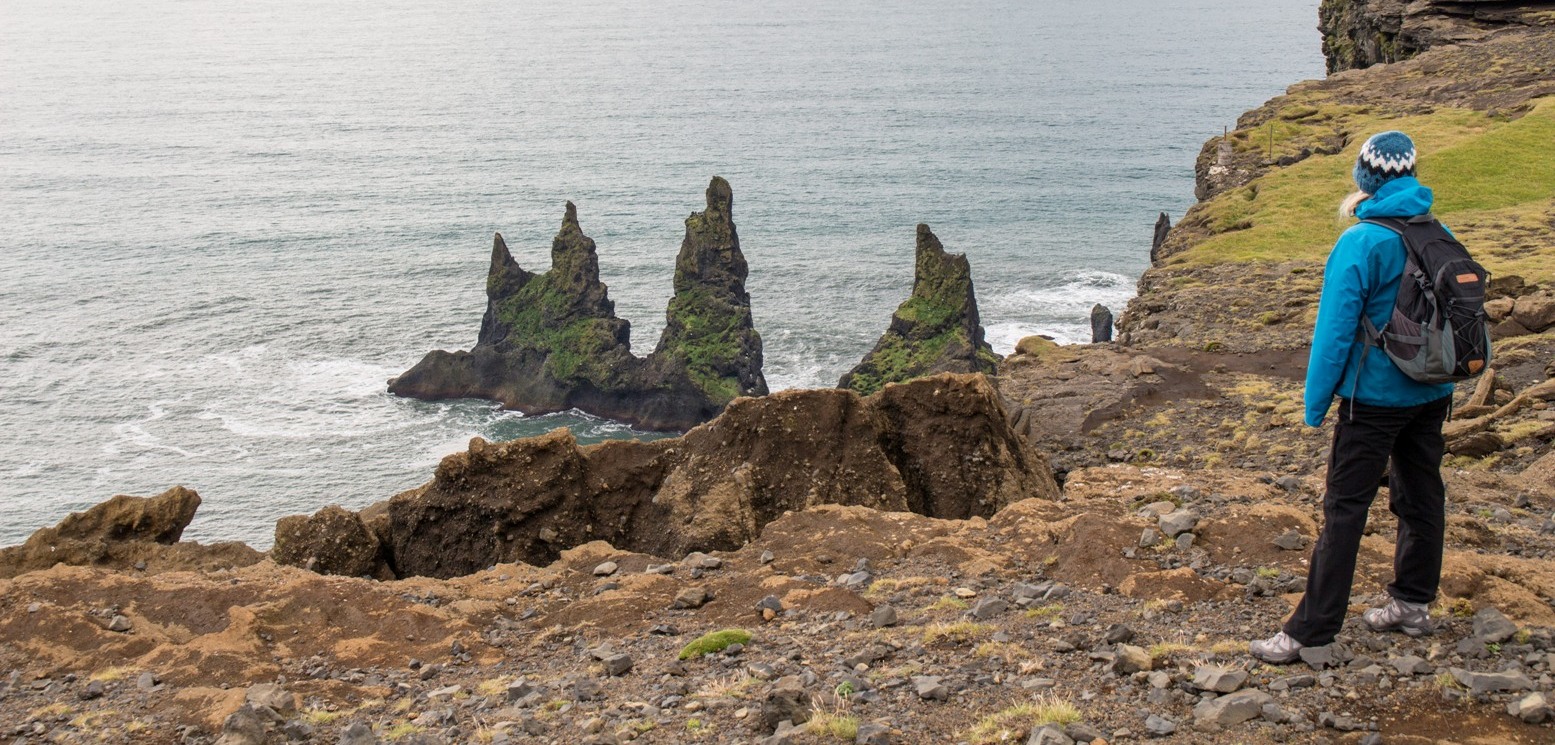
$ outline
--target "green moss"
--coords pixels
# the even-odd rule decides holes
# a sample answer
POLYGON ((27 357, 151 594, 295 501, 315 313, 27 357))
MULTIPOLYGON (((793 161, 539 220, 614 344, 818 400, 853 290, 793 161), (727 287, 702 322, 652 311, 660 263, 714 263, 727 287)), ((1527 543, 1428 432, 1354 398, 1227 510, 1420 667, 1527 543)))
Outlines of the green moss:
POLYGON ((683 362, 693 382, 718 404, 724 404, 743 393, 737 375, 725 373, 742 356, 747 334, 754 335, 747 308, 733 304, 700 286, 693 286, 676 293, 669 305, 670 342, 662 351, 683 362))
POLYGON ((501 300, 497 308, 498 319, 508 330, 507 345, 535 350, 546 355, 544 370, 559 381, 586 380, 601 388, 614 387, 624 370, 612 350, 620 349, 613 333, 617 320, 588 315, 575 307, 576 298, 558 286, 555 277, 549 273, 537 276, 501 300))
POLYGON ((921 341, 910 341, 900 335, 888 334, 853 374, 849 381, 849 387, 861 395, 870 395, 881 389, 886 383, 904 381, 922 374, 935 362, 953 341, 970 342, 960 329, 952 329, 932 338, 921 341))
POLYGON ((733 644, 748 644, 753 636, 749 632, 739 629, 726 629, 706 634, 685 646, 678 655, 680 660, 694 659, 706 655, 722 651, 733 644))

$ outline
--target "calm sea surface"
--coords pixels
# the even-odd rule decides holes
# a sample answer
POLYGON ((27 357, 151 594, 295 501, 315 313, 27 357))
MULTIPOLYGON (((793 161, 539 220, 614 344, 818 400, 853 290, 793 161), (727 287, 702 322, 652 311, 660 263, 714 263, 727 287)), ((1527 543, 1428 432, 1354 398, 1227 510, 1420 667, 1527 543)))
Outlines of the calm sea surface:
POLYGON ((1290 83, 1322 74, 1315 0, 1047 0, 947 2, 532 1, 434 3, 394 0, 307 2, 4 0, 0 19, 0 546, 116 493, 152 494, 178 483, 198 489, 206 502, 186 537, 270 543, 274 519, 336 503, 358 508, 426 480, 438 459, 476 436, 512 438, 567 424, 585 440, 633 434, 613 423, 572 415, 526 418, 476 402, 430 404, 388 397, 383 383, 433 348, 468 348, 478 332, 491 232, 501 231, 525 268, 544 270, 565 199, 577 202, 584 230, 598 242, 602 273, 643 354, 658 338, 684 220, 714 173, 730 180, 772 387, 829 386, 870 348, 912 283, 914 224, 927 221, 950 249, 970 255, 984 322, 997 351, 1034 332, 1082 342, 1091 303, 1122 310, 1145 261, 1156 212, 1179 216, 1192 203, 1192 163, 1202 141, 1290 83))

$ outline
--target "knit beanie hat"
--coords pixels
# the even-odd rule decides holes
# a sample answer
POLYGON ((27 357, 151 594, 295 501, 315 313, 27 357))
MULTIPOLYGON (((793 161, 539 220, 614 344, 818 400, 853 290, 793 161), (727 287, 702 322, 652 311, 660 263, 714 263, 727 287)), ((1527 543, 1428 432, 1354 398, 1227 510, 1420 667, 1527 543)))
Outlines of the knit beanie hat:
POLYGON ((1375 194, 1387 182, 1398 177, 1415 175, 1416 151, 1412 140, 1405 134, 1399 131, 1388 131, 1374 135, 1365 142, 1360 151, 1353 173, 1354 180, 1360 190, 1368 194, 1375 194))

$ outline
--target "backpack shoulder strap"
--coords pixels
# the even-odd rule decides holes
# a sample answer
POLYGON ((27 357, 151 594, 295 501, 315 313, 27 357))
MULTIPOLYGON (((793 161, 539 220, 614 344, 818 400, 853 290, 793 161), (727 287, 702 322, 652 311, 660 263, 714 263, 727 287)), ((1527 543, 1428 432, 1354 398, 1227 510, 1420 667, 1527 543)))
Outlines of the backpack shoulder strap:
POLYGON ((1379 226, 1387 229, 1396 234, 1402 236, 1406 229, 1407 224, 1403 219, 1397 218, 1368 218, 1360 220, 1360 222, 1379 226))

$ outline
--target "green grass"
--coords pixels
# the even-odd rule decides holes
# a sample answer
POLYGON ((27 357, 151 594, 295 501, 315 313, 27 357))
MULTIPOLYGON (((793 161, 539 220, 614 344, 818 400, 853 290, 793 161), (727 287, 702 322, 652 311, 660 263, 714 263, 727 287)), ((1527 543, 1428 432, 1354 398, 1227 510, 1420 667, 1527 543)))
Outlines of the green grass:
POLYGON ((732 644, 748 644, 753 636, 749 632, 738 629, 726 629, 706 634, 685 646, 679 654, 679 659, 685 660, 698 658, 705 655, 722 651, 732 644))
MULTIPOLYGON (((1304 137, 1342 129, 1352 133, 1352 141, 1342 153, 1330 156, 1315 155, 1289 167, 1275 169, 1251 184, 1222 193, 1198 208, 1216 234, 1172 258, 1170 262, 1194 265, 1255 261, 1322 260, 1341 232, 1351 223, 1336 216, 1337 203, 1353 189, 1350 174, 1357 153, 1367 134, 1388 129, 1400 129, 1412 135, 1422 155, 1418 169, 1422 182, 1433 189, 1437 199, 1435 211, 1495 274, 1518 274, 1533 282, 1555 278, 1555 251, 1547 241, 1533 240, 1533 251, 1494 250, 1506 239, 1507 226, 1524 225, 1549 231, 1547 217, 1555 203, 1555 98, 1538 99, 1530 113, 1512 121, 1465 109, 1440 109, 1430 114, 1391 118, 1365 113, 1363 109, 1326 104, 1310 93, 1310 103, 1297 96, 1286 108, 1315 105, 1324 115, 1310 118, 1314 124, 1283 122, 1276 127, 1276 143, 1304 142, 1304 137)), ((1232 140, 1246 148, 1259 147, 1264 129, 1235 133, 1232 140)))

